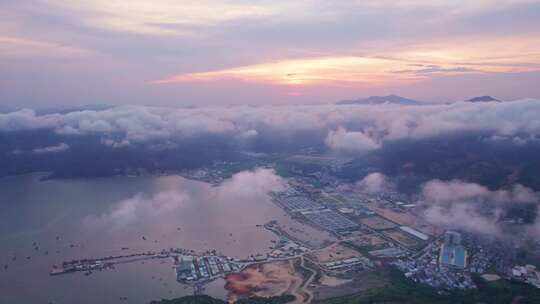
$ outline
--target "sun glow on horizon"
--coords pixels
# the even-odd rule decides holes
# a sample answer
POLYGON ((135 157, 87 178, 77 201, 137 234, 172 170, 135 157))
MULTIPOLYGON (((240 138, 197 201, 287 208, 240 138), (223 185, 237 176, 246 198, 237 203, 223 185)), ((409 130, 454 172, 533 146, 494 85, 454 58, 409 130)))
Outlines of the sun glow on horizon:
POLYGON ((411 94, 426 100, 463 98, 470 95, 490 94, 513 98, 540 96, 540 86, 536 85, 540 76, 540 0, 380 0, 376 1, 194 0, 40 0, 32 1, 0 0, 0 69, 4 72, 0 86, 3 99, 19 108, 21 101, 39 105, 51 101, 93 103, 97 100, 109 100, 113 103, 185 103, 305 103, 348 98, 359 94, 372 95, 391 93, 411 94), (90 88, 91 94, 79 94, 90 88), (33 90, 22 89, 29 85, 33 90))
POLYGON ((293 86, 327 84, 334 85, 363 84, 376 85, 393 84, 416 81, 435 76, 446 76, 476 73, 508 73, 536 71, 540 70, 540 39, 523 37, 464 44, 455 41, 430 45, 420 45, 416 48, 411 47, 396 51, 382 51, 376 56, 329 56, 288 59, 211 71, 179 74, 159 80, 151 81, 150 84, 166 84, 197 81, 216 81, 229 79, 266 84, 293 86))

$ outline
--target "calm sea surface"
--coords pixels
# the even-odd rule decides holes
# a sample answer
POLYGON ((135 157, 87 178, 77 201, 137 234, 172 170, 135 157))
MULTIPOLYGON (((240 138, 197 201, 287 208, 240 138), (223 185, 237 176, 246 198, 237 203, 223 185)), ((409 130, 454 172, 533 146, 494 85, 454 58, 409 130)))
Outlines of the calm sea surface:
MULTIPOLYGON (((180 247, 202 251, 213 249, 230 256, 241 257, 266 252, 276 238, 273 234, 255 225, 284 216, 284 212, 271 203, 265 194, 244 191, 241 185, 231 181, 217 187, 179 177, 119 177, 83 180, 62 180, 40 181, 40 173, 0 179, 0 303, 147 303, 151 300, 176 297, 192 294, 192 289, 176 282, 171 260, 158 260, 119 265, 114 270, 98 271, 87 277, 80 273, 58 276, 49 276, 51 266, 68 259, 88 257, 98 257, 180 247), (121 301, 119 297, 127 297, 129 301, 121 301)), ((205 292, 216 297, 225 298, 222 279, 208 285, 205 292)))

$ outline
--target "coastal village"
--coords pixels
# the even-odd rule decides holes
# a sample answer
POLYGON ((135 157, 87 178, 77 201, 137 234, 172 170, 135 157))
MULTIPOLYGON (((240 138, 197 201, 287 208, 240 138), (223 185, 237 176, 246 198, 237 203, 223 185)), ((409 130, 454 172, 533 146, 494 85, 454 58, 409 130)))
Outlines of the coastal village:
MULTIPOLYGON (((283 225, 277 220, 257 225, 275 234, 278 239, 268 252, 241 258, 221 255, 215 251, 196 253, 186 248, 171 248, 157 252, 148 252, 116 256, 67 261, 53 267, 50 275, 56 275, 79 272, 89 275, 93 272, 114 269, 121 264, 139 262, 152 259, 161 259, 171 261, 177 281, 193 287, 195 293, 202 293, 205 284, 219 278, 234 278, 235 274, 248 273, 255 268, 264 269, 265 265, 280 265, 287 268, 294 278, 286 282, 292 286, 278 292, 296 293, 297 301, 304 303, 342 293, 348 290, 378 286, 384 283, 371 275, 376 269, 390 266, 398 269, 409 279, 443 290, 476 288, 471 276, 480 275, 488 281, 508 278, 524 281, 540 288, 540 274, 533 265, 513 265, 509 250, 496 243, 456 231, 445 231, 422 221, 416 214, 416 204, 405 195, 394 191, 372 194, 360 193, 348 184, 344 184, 330 175, 321 173, 316 176, 297 176, 287 179, 287 188, 283 191, 269 193, 271 200, 301 226, 313 228, 326 236, 323 240, 314 241, 299 229, 292 229, 283 225), (314 180, 324 186, 314 187, 314 180)), ((220 176, 220 173, 204 174, 199 172, 197 177, 220 176)), ((243 291, 239 297, 257 294, 243 291)))

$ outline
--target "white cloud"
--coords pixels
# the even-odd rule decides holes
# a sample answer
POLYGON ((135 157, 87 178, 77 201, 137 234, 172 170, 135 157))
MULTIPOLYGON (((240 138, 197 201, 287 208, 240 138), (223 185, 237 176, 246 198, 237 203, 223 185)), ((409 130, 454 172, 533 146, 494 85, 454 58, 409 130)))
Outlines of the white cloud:
POLYGON ((202 200, 210 201, 214 205, 214 209, 230 208, 226 205, 234 206, 238 200, 251 201, 255 203, 268 199, 267 192, 284 189, 284 182, 273 170, 265 169, 255 169, 257 170, 237 173, 217 187, 213 187, 207 184, 201 185, 202 189, 192 185, 187 187, 184 179, 177 177, 163 177, 157 182, 155 191, 151 195, 137 194, 129 198, 114 203, 110 209, 100 214, 86 217, 83 222, 84 226, 91 229, 102 228, 117 230, 133 225, 153 221, 157 218, 163 219, 176 214, 190 208, 194 208, 202 200))
POLYGON ((531 134, 521 135, 521 134, 516 136, 510 135, 511 136, 499 135, 493 135, 486 138, 485 139, 486 142, 499 143, 504 143, 506 144, 511 143, 518 146, 521 145, 525 145, 529 143, 536 143, 540 142, 540 137, 537 135, 531 134))
MULTIPOLYGON (((296 132, 301 131, 328 131, 326 144, 337 151, 344 152, 363 152, 380 148, 385 142, 404 139, 421 139, 461 132, 481 132, 501 137, 528 139, 540 137, 540 101, 531 99, 510 102, 477 104, 462 102, 446 105, 405 106, 395 105, 364 105, 340 106, 336 105, 261 107, 236 106, 232 107, 175 108, 134 106, 122 106, 99 111, 80 111, 63 114, 38 115, 32 110, 26 109, 10 113, 0 114, 0 131, 14 131, 40 129, 50 129, 60 134, 71 135, 93 134, 125 144, 166 141, 208 134, 217 134, 241 137, 259 135, 264 131, 296 132)), ((523 140, 515 140, 514 143, 523 144, 523 140)))
POLYGON ((526 203, 535 202, 538 198, 537 194, 530 189, 520 185, 515 185, 511 190, 499 190, 493 191, 484 186, 474 183, 468 183, 458 180, 447 181, 433 180, 425 184, 422 189, 422 195, 427 201, 438 204, 446 204, 454 202, 490 202, 494 204, 505 203, 526 203))
POLYGON ((344 127, 340 127, 337 129, 329 132, 327 137, 324 143, 333 150, 338 152, 349 153, 363 153, 378 149, 382 146, 378 143, 366 133, 361 131, 347 131, 344 127))
POLYGON ((369 174, 366 176, 356 184, 360 191, 371 194, 374 194, 383 192, 393 190, 395 189, 395 185, 391 182, 388 179, 385 175, 378 172, 374 172, 369 174))
POLYGON ((181 1, 163 0, 156 2, 150 2, 142 0, 119 1, 91 0, 82 2, 69 0, 59 3, 51 1, 51 6, 80 13, 81 20, 85 25, 106 30, 156 35, 191 35, 197 30, 244 18, 252 18, 270 15, 276 13, 279 7, 275 4, 259 5, 251 3, 240 3, 205 0, 194 1, 188 0, 181 1))
POLYGON ((101 140, 101 143, 112 148, 120 148, 127 147, 131 144, 125 139, 124 139, 117 141, 113 139, 107 138, 105 138, 101 140))
POLYGON ((503 233, 497 222, 498 220, 497 216, 491 217, 483 215, 473 206, 465 204, 456 204, 448 207, 434 206, 425 211, 424 216, 431 224, 450 229, 460 229, 475 233, 480 233, 490 235, 501 236, 503 233))
POLYGON ((217 191, 219 196, 227 200, 232 199, 236 199, 259 198, 266 197, 269 191, 275 191, 284 190, 285 184, 282 178, 276 175, 274 171, 269 169, 257 169, 253 171, 243 171, 234 175, 229 179, 223 182, 217 191))
POLYGON ((58 125, 60 116, 55 114, 51 115, 43 116, 37 116, 34 110, 28 109, 23 109, 15 112, 5 113, 0 113, 0 131, 11 131, 28 130, 37 129, 54 128, 58 125))
POLYGON ((241 139, 245 140, 252 139, 258 136, 258 131, 254 129, 250 129, 240 133, 238 136, 241 139))
POLYGON ((425 207, 424 217, 429 222, 435 225, 453 229, 462 229, 473 232, 500 236, 504 235, 503 227, 500 222, 505 210, 512 206, 531 203, 538 204, 540 198, 539 194, 530 189, 520 185, 516 185, 512 188, 507 190, 491 190, 478 184, 472 183, 468 183, 458 180, 447 181, 433 180, 425 184, 422 188, 420 203, 425 207))
POLYGON ((250 1, 234 0, 230 1, 200 0, 196 1, 188 0, 179 1, 165 0, 150 2, 142 0, 94 0, 80 1, 70 0, 58 1, 44 0, 43 2, 56 11, 73 14, 78 17, 77 21, 83 25, 103 30, 155 35, 191 35, 205 29, 243 20, 257 20, 270 22, 276 19, 287 22, 302 20, 314 22, 342 19, 355 12, 362 12, 366 18, 383 14, 390 14, 406 20, 401 14, 426 10, 430 13, 425 16, 430 22, 436 18, 444 20, 451 18, 468 17, 496 11, 501 11, 520 4, 534 3, 538 0, 512 0, 442 1, 425 0, 377 1, 340 1, 336 2, 320 1, 286 1, 282 0, 266 1, 250 1))
POLYGON ((5 60, 24 59, 26 60, 39 58, 61 60, 84 59, 97 54, 94 51, 63 45, 51 42, 28 39, 19 37, 3 36, 2 37, 0 32, 0 57, 5 60))
POLYGON ((69 145, 64 143, 60 143, 60 144, 53 146, 42 147, 33 149, 32 152, 35 153, 39 154, 50 153, 62 152, 70 149, 70 147, 69 145))
POLYGON ((109 227, 113 229, 119 229, 144 220, 149 217, 154 218, 179 209, 191 199, 186 192, 184 193, 179 190, 168 190, 156 193, 149 197, 147 197, 140 193, 130 198, 116 202, 108 212, 95 216, 90 216, 84 219, 83 224, 89 228, 98 228, 109 227))

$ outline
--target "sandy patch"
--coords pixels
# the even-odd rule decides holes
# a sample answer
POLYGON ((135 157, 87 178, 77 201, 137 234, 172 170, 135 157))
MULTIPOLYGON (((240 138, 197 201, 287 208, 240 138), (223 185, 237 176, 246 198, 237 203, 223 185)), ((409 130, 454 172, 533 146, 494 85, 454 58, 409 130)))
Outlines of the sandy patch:
POLYGON ((377 216, 371 216, 373 217, 364 218, 360 220, 361 223, 373 229, 379 230, 395 228, 397 225, 381 217, 377 216))
POLYGON ((287 293, 291 293, 292 289, 299 285, 302 281, 301 275, 296 273, 292 264, 288 261, 284 261, 255 265, 251 266, 238 273, 227 276, 225 288, 229 291, 228 299, 233 302, 241 298, 254 296, 265 297, 278 296, 287 293))
POLYGON ((312 256, 320 263, 325 263, 333 261, 348 259, 353 257, 357 257, 362 255, 360 253, 352 249, 339 244, 334 244, 319 251, 312 253, 312 256))
POLYGON ((389 220, 399 224, 399 225, 414 226, 416 222, 416 217, 410 214, 398 212, 394 211, 390 209, 382 208, 381 206, 377 206, 373 204, 366 204, 365 207, 376 213, 381 216, 389 220))
POLYGON ((348 283, 352 281, 351 279, 342 279, 330 276, 324 275, 323 275, 319 281, 321 285, 332 287, 340 286, 341 285, 348 283))
POLYGON ((361 231, 356 231, 351 234, 347 239, 347 240, 351 242, 355 245, 359 247, 365 247, 376 248, 385 244, 386 244, 386 241, 379 236, 378 235, 367 232, 368 233, 361 231))

